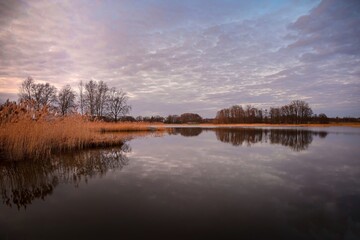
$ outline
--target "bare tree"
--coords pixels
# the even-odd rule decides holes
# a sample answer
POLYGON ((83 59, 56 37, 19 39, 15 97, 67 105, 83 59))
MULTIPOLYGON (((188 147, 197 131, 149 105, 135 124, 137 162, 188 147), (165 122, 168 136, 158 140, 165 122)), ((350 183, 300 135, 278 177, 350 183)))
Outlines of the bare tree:
POLYGON ((97 84, 96 100, 95 98, 96 106, 96 115, 98 116, 102 116, 104 115, 104 111, 105 109, 108 96, 107 93, 108 95, 109 88, 105 82, 101 81, 97 84))
POLYGON ((34 80, 31 77, 27 77, 21 85, 19 95, 20 99, 18 100, 22 101, 33 100, 37 109, 39 109, 45 106, 54 106, 52 105, 56 103, 56 93, 57 89, 53 86, 48 83, 42 84, 44 83, 35 84, 34 80))
POLYGON ((85 93, 84 100, 86 107, 86 112, 91 115, 95 115, 96 111, 96 104, 97 86, 97 82, 92 80, 89 81, 89 82, 85 84, 85 93))
POLYGON ((295 119, 295 123, 306 123, 309 119, 313 113, 312 109, 308 106, 310 105, 304 101, 300 100, 294 100, 296 101, 292 101, 290 105, 291 105, 294 110, 295 119))
POLYGON ((200 123, 202 122, 202 118, 199 114, 191 113, 183 113, 182 115, 181 113, 180 119, 181 123, 200 123))
POLYGON ((125 115, 130 112, 131 108, 131 106, 127 104, 128 97, 127 97, 126 93, 121 90, 117 90, 116 88, 111 88, 108 95, 108 105, 107 103, 108 109, 108 115, 116 122, 118 121, 119 117, 125 115))
POLYGON ((181 123, 180 118, 180 116, 176 115, 170 115, 165 119, 165 123, 170 123, 174 124, 181 123))
POLYGON ((79 91, 79 104, 80 112, 83 116, 84 112, 85 103, 84 98, 84 85, 82 79, 79 83, 78 87, 79 91))
POLYGON ((65 85, 60 91, 58 95, 58 101, 59 109, 61 113, 63 116, 70 113, 74 112, 75 110, 76 105, 75 102, 76 93, 71 89, 70 85, 65 85))
POLYGON ((37 104, 38 104, 38 108, 46 106, 50 106, 56 103, 56 93, 57 89, 53 86, 48 83, 44 83, 46 84, 35 84, 33 88, 34 97, 37 104))
POLYGON ((32 98, 32 90, 34 85, 35 85, 33 78, 29 76, 23 81, 19 89, 19 101, 31 100, 32 98))

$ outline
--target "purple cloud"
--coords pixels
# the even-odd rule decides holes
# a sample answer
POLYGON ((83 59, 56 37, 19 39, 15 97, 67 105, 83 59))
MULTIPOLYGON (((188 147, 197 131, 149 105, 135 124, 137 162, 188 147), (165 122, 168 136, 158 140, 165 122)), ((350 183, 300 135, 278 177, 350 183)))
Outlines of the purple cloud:
POLYGON ((49 82, 59 87, 69 84, 75 87, 80 80, 86 81, 91 79, 102 80, 129 93, 129 103, 133 105, 132 115, 169 114, 179 114, 185 111, 196 111, 207 117, 214 117, 218 109, 237 104, 254 104, 260 108, 287 103, 295 99, 304 99, 312 105, 315 112, 325 112, 331 115, 360 115, 359 88, 359 4, 355 1, 312 1, 299 3, 295 1, 266 2, 258 1, 153 1, 35 1, 2 1, 0 7, 0 102, 8 98, 15 100, 18 87, 23 79, 30 75, 37 81, 49 82))

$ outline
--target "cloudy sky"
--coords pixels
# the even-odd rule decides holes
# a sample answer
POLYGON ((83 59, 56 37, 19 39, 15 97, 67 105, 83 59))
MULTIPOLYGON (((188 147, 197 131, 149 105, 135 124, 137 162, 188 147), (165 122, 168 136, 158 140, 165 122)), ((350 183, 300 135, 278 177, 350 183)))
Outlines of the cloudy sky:
POLYGON ((36 1, 0 0, 0 102, 9 98, 16 101, 19 84, 28 76, 32 76, 36 82, 49 82, 59 88, 68 83, 76 89, 78 81, 102 80, 127 92, 130 98, 129 102, 133 108, 132 115, 179 114, 186 112, 196 112, 205 117, 214 117, 217 110, 237 104, 251 104, 261 108, 282 105, 296 99, 306 100, 316 113, 324 112, 330 116, 351 116, 360 117, 360 0, 287 0, 265 1, 217 0, 102 0, 36 1))

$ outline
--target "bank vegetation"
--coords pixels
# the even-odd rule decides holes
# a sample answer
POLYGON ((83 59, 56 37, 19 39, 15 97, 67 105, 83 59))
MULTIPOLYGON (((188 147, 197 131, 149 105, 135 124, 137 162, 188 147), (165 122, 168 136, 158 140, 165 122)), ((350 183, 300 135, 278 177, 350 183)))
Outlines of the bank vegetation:
POLYGON ((39 159, 48 157, 55 153, 98 147, 122 145, 124 141, 128 140, 134 137, 143 136, 150 134, 154 131, 162 131, 163 127, 151 128, 149 123, 133 123, 121 122, 123 123, 97 121, 85 116, 75 113, 64 116, 59 116, 55 114, 46 105, 39 108, 33 108, 32 103, 23 102, 19 104, 13 103, 8 103, 1 106, 0 111, 0 159, 20 160, 27 159, 39 159))

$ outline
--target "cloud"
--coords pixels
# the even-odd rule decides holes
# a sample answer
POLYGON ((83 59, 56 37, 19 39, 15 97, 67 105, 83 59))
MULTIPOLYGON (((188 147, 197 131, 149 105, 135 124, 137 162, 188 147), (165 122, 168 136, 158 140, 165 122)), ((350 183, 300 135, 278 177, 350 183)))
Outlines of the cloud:
POLYGON ((360 52, 360 44, 359 40, 360 32, 360 3, 355 0, 342 1, 330 0, 324 0, 316 7, 310 13, 299 18, 293 23, 289 25, 289 29, 293 30, 297 32, 297 37, 296 41, 289 45, 288 48, 299 48, 304 49, 307 51, 302 54, 301 60, 309 62, 310 61, 316 61, 341 55, 359 56, 360 52))
MULTIPOLYGON (((306 93, 311 99, 319 110, 327 112, 334 116, 338 115, 340 111, 344 115, 348 115, 359 116, 360 112, 359 103, 360 91, 360 77, 359 73, 360 51, 360 44, 358 40, 360 35, 360 5, 358 1, 343 1, 323 0, 319 5, 314 8, 307 14, 300 17, 287 27, 292 32, 286 37, 295 40, 288 45, 286 49, 282 49, 285 55, 294 55, 299 62, 292 68, 288 68, 279 75, 280 79, 296 83, 296 87, 291 89, 301 93, 306 93)), ((289 86, 286 82, 284 86, 289 86)))
POLYGON ((102 80, 129 93, 134 115, 156 114, 165 115, 187 111, 197 111, 205 117, 214 117, 218 109, 237 104, 254 104, 260 107, 285 104, 297 98, 305 99, 318 111, 331 112, 336 115, 360 114, 359 103, 359 44, 356 38, 359 34, 359 4, 355 1, 317 1, 304 2, 300 5, 294 1, 263 2, 259 1, 130 1, 62 1, 58 2, 32 1, 26 3, 14 1, 2 1, 0 21, 0 51, 0 88, 1 99, 10 96, 16 100, 16 91, 21 81, 30 74, 35 80, 49 82, 59 87, 70 83, 74 88, 80 80, 86 81, 90 79, 102 80))

